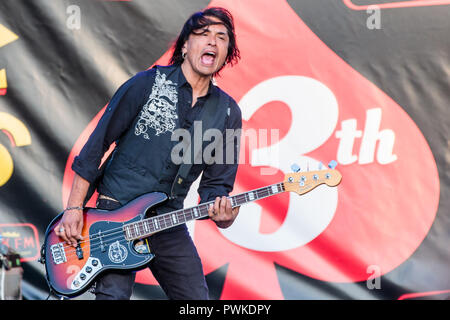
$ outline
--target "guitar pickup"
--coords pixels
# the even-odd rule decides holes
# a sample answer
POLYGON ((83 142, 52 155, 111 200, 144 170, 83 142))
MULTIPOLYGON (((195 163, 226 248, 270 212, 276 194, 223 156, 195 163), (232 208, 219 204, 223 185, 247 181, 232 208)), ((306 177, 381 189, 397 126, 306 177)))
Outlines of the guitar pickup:
POLYGON ((79 243, 79 241, 76 248, 76 254, 79 260, 82 260, 83 258, 83 252, 81 247, 79 243))
POLYGON ((100 230, 99 232, 98 230, 97 237, 99 239, 100 243, 101 252, 105 252, 106 251, 106 247, 103 241, 103 236, 100 230))

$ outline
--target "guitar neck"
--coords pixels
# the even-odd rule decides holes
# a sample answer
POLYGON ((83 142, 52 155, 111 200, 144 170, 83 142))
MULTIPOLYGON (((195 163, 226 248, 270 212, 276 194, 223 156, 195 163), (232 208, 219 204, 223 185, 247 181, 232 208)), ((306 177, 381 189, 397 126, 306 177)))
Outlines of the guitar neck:
MULTIPOLYGON (((154 233, 171 228, 175 226, 180 225, 192 220, 203 218, 208 216, 208 207, 215 202, 213 201, 208 201, 197 206, 178 210, 156 216, 132 223, 127 224, 123 226, 124 233, 127 240, 133 240, 147 237, 154 233)), ((272 185, 228 197, 233 208, 254 201, 281 193, 285 191, 284 183, 278 183, 272 185)))

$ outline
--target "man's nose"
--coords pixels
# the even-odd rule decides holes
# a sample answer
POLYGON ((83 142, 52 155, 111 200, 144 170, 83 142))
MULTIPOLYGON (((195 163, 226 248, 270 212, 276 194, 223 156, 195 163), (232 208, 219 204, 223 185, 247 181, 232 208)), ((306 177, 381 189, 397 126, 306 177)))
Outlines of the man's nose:
POLYGON ((216 44, 216 37, 214 35, 210 35, 208 40, 208 44, 212 46, 215 46, 216 44))

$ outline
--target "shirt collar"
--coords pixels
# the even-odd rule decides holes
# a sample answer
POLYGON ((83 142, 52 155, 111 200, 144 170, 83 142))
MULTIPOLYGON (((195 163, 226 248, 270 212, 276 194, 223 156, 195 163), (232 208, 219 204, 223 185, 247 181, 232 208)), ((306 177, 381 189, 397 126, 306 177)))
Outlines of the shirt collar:
MULTIPOLYGON (((189 86, 187 87, 191 88, 190 84, 189 84, 184 75, 181 68, 181 65, 179 65, 177 70, 178 74, 177 80, 178 88, 180 88, 184 86, 189 86)), ((207 97, 213 92, 215 85, 214 86, 211 80, 209 83, 208 91, 204 97, 207 97)))

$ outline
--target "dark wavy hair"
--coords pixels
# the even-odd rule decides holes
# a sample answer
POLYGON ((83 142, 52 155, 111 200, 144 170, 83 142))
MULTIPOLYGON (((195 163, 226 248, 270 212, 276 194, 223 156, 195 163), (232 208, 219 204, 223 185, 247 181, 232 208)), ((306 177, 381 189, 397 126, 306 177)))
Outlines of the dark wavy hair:
MULTIPOLYGON (((186 22, 183 27, 176 41, 175 41, 173 53, 171 58, 168 64, 181 64, 184 60, 182 56, 182 48, 184 44, 188 39, 191 33, 197 34, 194 31, 215 24, 219 23, 207 18, 210 17, 214 17, 220 20, 222 24, 226 27, 229 38, 229 43, 227 55, 225 62, 231 66, 237 63, 240 58, 240 52, 237 46, 233 18, 230 12, 224 8, 216 7, 211 7, 199 12, 194 13, 186 22)), ((214 74, 217 75, 224 66, 223 66, 214 74)))

